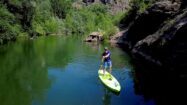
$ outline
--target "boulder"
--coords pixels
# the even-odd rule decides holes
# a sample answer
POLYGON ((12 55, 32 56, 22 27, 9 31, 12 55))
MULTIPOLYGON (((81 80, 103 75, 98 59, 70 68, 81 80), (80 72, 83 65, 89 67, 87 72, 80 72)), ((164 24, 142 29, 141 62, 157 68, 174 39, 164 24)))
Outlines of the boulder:
POLYGON ((104 40, 103 35, 99 32, 93 32, 83 41, 90 42, 96 42, 103 41, 104 40))

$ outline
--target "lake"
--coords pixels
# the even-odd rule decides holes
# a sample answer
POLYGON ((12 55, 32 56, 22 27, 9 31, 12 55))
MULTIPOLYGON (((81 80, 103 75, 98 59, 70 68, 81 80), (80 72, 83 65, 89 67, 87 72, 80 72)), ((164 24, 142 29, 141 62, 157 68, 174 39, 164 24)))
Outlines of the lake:
POLYGON ((155 105, 154 99, 146 99, 141 95, 137 95, 135 91, 134 78, 133 71, 133 66, 130 62, 131 58, 123 51, 119 48, 106 43, 101 44, 93 43, 86 43, 82 41, 80 37, 72 36, 50 36, 46 37, 40 37, 34 40, 30 40, 26 38, 21 37, 15 42, 0 46, 0 105, 155 105), (101 63, 101 55, 105 46, 107 46, 111 52, 112 63, 113 65, 112 73, 121 84, 121 92, 118 94, 113 93, 102 84, 98 77, 98 70, 101 63))

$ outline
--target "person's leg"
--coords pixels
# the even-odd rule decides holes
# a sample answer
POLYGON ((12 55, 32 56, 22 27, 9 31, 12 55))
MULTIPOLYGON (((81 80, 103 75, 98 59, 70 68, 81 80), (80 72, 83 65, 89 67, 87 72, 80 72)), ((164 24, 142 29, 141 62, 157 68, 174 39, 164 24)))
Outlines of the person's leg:
POLYGON ((110 61, 108 63, 109 71, 111 74, 112 70, 112 62, 110 61))
MULTIPOLYGON (((112 62, 110 60, 107 64, 107 65, 109 69, 109 73, 111 74, 112 70, 112 62)), ((110 74, 109 76, 109 80, 112 80, 112 76, 110 74)))
POLYGON ((103 74, 105 75, 105 71, 107 68, 107 62, 104 62, 103 74))

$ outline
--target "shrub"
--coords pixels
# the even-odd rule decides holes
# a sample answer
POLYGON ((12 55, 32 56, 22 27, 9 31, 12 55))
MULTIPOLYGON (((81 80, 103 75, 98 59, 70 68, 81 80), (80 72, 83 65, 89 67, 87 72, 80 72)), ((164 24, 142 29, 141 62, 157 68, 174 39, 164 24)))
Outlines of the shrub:
POLYGON ((6 8, 6 7, 1 4, 0 5, 0 44, 6 43, 6 42, 11 40, 15 40, 16 36, 21 32, 20 24, 19 26, 16 22, 16 20, 13 14, 10 13, 6 8))
MULTIPOLYGON (((70 32, 83 35, 87 35, 91 32, 93 31, 97 31, 102 30, 105 36, 108 36, 115 33, 116 32, 116 28, 114 24, 115 23, 119 22, 116 17, 114 21, 114 16, 113 16, 108 13, 108 9, 107 6, 100 4, 94 4, 82 8, 78 10, 75 9, 70 11, 67 15, 64 22, 65 24, 66 30, 67 28, 69 33, 70 32)), ((120 14, 118 18, 121 16, 120 14)))
POLYGON ((138 8, 139 12, 141 13, 145 11, 154 1, 155 3, 155 0, 132 0, 131 2, 132 6, 136 6, 134 7, 138 8))

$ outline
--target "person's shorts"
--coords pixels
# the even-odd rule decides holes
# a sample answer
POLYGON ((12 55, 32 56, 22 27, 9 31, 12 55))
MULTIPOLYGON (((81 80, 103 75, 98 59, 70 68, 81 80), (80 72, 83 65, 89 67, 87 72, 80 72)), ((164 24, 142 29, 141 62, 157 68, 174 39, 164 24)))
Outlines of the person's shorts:
POLYGON ((107 68, 112 67, 112 62, 110 61, 106 61, 108 62, 104 62, 104 68, 107 69, 105 68, 109 67, 107 68))

